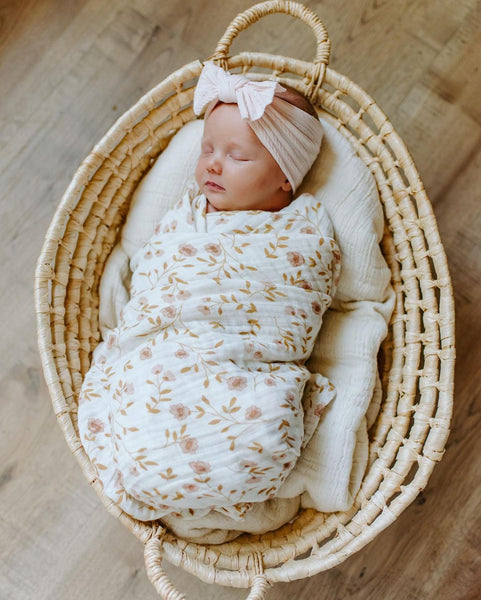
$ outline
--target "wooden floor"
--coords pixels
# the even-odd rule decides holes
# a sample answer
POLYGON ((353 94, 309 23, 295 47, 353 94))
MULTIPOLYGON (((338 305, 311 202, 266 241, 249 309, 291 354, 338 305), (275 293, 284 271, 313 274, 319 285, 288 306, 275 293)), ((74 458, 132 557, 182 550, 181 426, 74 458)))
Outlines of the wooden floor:
MULTIPOLYGON (((149 600, 157 597, 144 572, 142 545, 116 520, 108 515, 69 452, 53 414, 37 351, 33 299, 33 272, 45 232, 60 198, 79 163, 120 114, 170 72, 197 58, 208 58, 231 17, 250 5, 250 0, 18 0, 0 3, 0 174, 1 355, 0 370, 0 598, 8 600, 149 600)), ((331 66, 365 88, 387 113, 412 152, 433 204, 451 269, 457 307, 457 367, 454 421, 446 453, 422 495, 376 540, 336 568, 306 580, 277 585, 268 593, 268 599, 473 600, 481 596, 481 404, 480 399, 481 303, 481 3, 475 0, 306 0, 327 24, 333 44, 331 66)), ((261 50, 310 59, 315 47, 308 30, 288 17, 272 17, 245 33, 234 48, 261 50)), ((246 598, 246 591, 209 586, 167 565, 169 575, 190 599, 246 598)))

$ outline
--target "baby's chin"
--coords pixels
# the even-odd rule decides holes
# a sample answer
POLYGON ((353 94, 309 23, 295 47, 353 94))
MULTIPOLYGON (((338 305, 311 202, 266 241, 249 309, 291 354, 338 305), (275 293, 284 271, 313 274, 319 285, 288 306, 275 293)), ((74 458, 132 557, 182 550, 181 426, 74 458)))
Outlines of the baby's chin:
POLYGON ((208 213, 219 212, 219 210, 211 203, 207 197, 206 198, 206 212, 208 213))
POLYGON ((223 194, 217 194, 207 190, 203 192, 206 198, 206 212, 223 212, 228 211, 241 210, 238 206, 234 206, 235 203, 230 202, 223 194))

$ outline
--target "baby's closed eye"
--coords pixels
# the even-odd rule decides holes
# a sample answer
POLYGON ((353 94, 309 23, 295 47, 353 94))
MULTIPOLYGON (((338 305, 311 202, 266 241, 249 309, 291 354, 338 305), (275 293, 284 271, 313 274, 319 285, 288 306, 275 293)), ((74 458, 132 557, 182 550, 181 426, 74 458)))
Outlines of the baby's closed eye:
POLYGON ((245 162, 251 160, 249 156, 246 154, 241 153, 237 152, 231 152, 227 155, 232 159, 241 162, 245 162))

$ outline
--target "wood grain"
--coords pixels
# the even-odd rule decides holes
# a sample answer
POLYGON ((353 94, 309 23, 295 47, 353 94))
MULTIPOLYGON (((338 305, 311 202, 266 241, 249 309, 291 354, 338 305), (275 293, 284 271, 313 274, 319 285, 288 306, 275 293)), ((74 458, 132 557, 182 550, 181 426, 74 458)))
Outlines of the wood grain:
MULTIPOLYGON (((0 177, 1 350, 0 377, 0 597, 13 600, 146 599, 158 597, 145 576, 141 544, 105 511, 79 470, 54 419, 37 352, 33 308, 33 270, 50 220, 62 193, 80 162, 121 113, 172 71, 197 58, 207 58, 232 17, 252 3, 248 0, 166 0, 19 0, 0 3, 0 177)), ((304 1, 325 21, 332 41, 331 67, 352 79, 373 96, 401 134, 417 164, 431 198, 450 265, 457 307, 457 363, 455 408, 452 431, 443 461, 437 466, 426 489, 398 520, 364 549, 327 573, 272 588, 267 598, 301 598, 373 600, 475 600, 481 590, 481 441, 480 368, 481 338, 481 102, 481 2, 474 0, 366 0, 354 3, 347 0, 304 1)), ((257 49, 310 60, 314 51, 313 39, 303 25, 288 17, 271 17, 248 30, 234 44, 234 49, 257 49)), ((189 599, 245 598, 248 592, 210 586, 167 564, 165 569, 189 599)))

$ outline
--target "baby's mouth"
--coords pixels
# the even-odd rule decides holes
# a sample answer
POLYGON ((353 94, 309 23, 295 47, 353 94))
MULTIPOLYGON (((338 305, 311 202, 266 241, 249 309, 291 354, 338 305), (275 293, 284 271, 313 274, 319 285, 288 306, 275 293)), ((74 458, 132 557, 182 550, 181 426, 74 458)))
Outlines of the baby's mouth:
POLYGON ((212 181, 206 181, 205 184, 206 187, 212 191, 225 191, 225 188, 216 183, 212 181))

